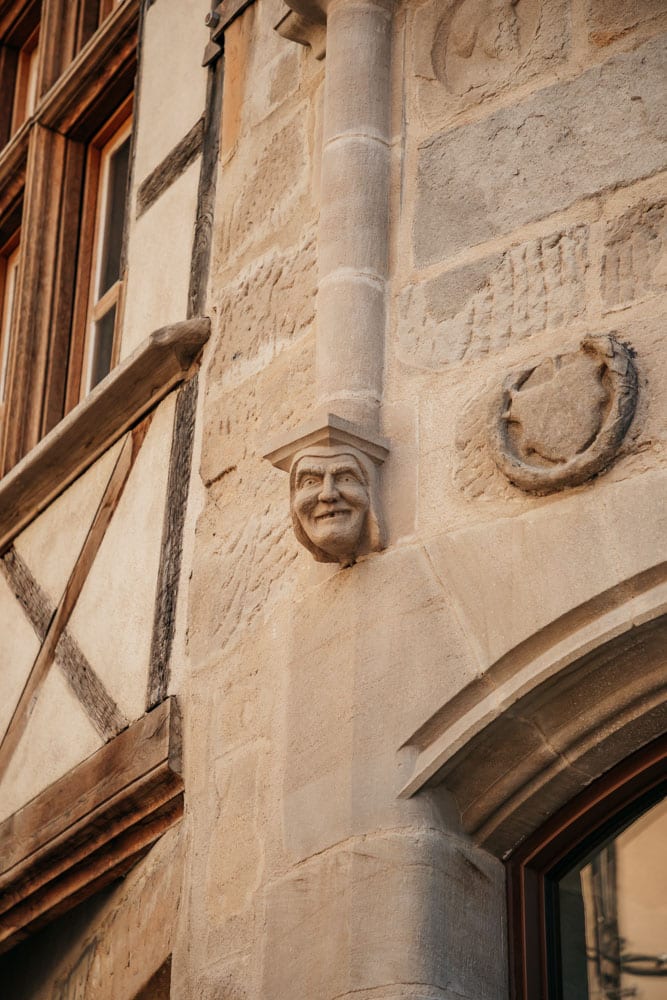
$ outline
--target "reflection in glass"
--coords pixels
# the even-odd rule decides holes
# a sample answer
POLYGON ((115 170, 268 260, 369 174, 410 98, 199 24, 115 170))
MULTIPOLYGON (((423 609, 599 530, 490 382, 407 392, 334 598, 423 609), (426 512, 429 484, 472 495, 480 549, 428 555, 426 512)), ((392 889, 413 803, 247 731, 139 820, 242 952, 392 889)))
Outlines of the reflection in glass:
POLYGON ((94 388, 111 370, 111 364, 113 347, 116 306, 114 305, 100 320, 95 323, 95 330, 92 345, 93 351, 90 368, 90 389, 94 388))
POLYGON ((637 818, 629 820, 562 877, 557 884, 558 926, 558 969, 561 1000, 623 1000, 630 997, 639 1000, 667 1000, 667 799, 663 799, 637 818))

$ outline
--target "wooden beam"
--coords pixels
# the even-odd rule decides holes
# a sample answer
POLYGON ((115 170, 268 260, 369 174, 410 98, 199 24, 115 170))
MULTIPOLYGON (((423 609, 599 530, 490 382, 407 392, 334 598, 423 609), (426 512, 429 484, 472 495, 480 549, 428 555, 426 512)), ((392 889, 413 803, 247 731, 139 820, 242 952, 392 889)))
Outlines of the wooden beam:
POLYGON ((165 505, 151 647, 146 709, 151 709, 166 697, 169 682, 170 662, 175 630, 175 622, 182 556, 183 532, 187 505, 193 448, 197 393, 197 378, 195 375, 179 392, 175 411, 167 490, 165 505))
POLYGON ((138 218, 178 179, 201 152, 204 128, 204 120, 202 116, 195 124, 158 165, 147 175, 138 188, 136 216, 138 218))
POLYGON ((167 829, 181 818, 183 810, 180 722, 175 699, 168 699, 36 797, 0 825, 0 951, 4 951, 127 871, 167 829))
POLYGON ((42 645, 36 657, 0 745, 0 779, 3 775, 25 729, 39 692, 55 657, 56 650, 94 561, 107 529, 120 500, 151 420, 150 415, 128 435, 119 454, 96 512, 73 568, 60 601, 47 628, 42 645))
MULTIPOLYGON (((56 645, 55 660, 62 670, 67 681, 97 731, 106 742, 128 726, 128 721, 87 659, 73 636, 65 629, 56 645)), ((0 560, 0 568, 40 640, 44 640, 47 630, 55 612, 55 608, 34 577, 17 551, 12 547, 0 560)))
POLYGON ((24 528, 118 439, 160 401, 175 386, 186 378, 209 335, 210 321, 205 318, 182 322, 156 331, 129 357, 119 365, 0 481, 0 553, 5 551, 19 532, 24 528))

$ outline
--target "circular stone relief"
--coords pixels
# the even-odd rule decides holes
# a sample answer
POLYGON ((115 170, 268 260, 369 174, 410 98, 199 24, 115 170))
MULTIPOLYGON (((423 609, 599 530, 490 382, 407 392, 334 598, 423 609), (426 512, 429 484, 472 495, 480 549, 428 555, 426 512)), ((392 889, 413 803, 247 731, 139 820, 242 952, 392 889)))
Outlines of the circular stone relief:
POLYGON ((544 360, 536 366, 514 374, 506 380, 493 432, 494 457, 499 468, 512 483, 527 492, 543 494, 579 485, 606 468, 614 458, 632 420, 635 411, 638 389, 637 374, 629 351, 611 335, 585 338, 578 351, 544 360))
POLYGON ((477 87, 499 84, 508 80, 527 52, 537 33, 540 18, 541 0, 450 0, 444 11, 435 34, 432 49, 432 63, 437 78, 453 93, 462 95, 477 87))

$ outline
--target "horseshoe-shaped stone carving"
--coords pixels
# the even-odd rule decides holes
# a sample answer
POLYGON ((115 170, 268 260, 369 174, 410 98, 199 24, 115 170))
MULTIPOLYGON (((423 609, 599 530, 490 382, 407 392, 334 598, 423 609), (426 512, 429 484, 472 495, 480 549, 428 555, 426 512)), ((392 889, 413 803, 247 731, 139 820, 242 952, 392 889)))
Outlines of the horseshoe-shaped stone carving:
POLYGON ((492 426, 492 445, 497 466, 513 484, 526 492, 544 494, 579 485, 604 470, 613 460, 634 416, 638 392, 637 373, 629 350, 611 335, 585 337, 578 351, 546 359, 539 364, 509 376, 505 383, 492 426))

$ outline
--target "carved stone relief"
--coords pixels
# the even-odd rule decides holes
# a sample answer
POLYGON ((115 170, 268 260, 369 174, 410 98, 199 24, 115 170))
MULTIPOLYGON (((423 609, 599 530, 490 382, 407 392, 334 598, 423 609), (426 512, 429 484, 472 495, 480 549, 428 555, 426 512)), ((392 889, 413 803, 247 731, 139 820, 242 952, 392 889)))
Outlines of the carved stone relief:
POLYGON ((612 336, 586 337, 578 351, 550 358, 512 375, 506 380, 493 424, 491 444, 497 466, 512 483, 527 492, 543 494, 579 485, 606 468, 613 460, 633 418, 638 394, 637 374, 629 350, 612 336))
POLYGON ((356 425, 329 412, 275 442, 265 456, 276 468, 290 472, 290 509, 295 538, 320 562, 338 563, 343 568, 352 566, 360 556, 383 549, 382 525, 378 484, 378 468, 388 455, 388 443, 385 439, 369 434, 356 425))
POLYGON ((307 548, 319 562, 337 562, 344 567, 353 565, 359 555, 381 550, 380 529, 374 487, 374 470, 364 455, 355 449, 343 450, 339 447, 317 447, 296 453, 290 472, 290 505, 295 534, 299 542, 307 548))
POLYGON ((533 42, 539 24, 541 0, 460 0, 450 6, 440 21, 434 38, 431 55, 436 78, 453 93, 462 95, 474 88, 503 81, 510 77, 533 42))

